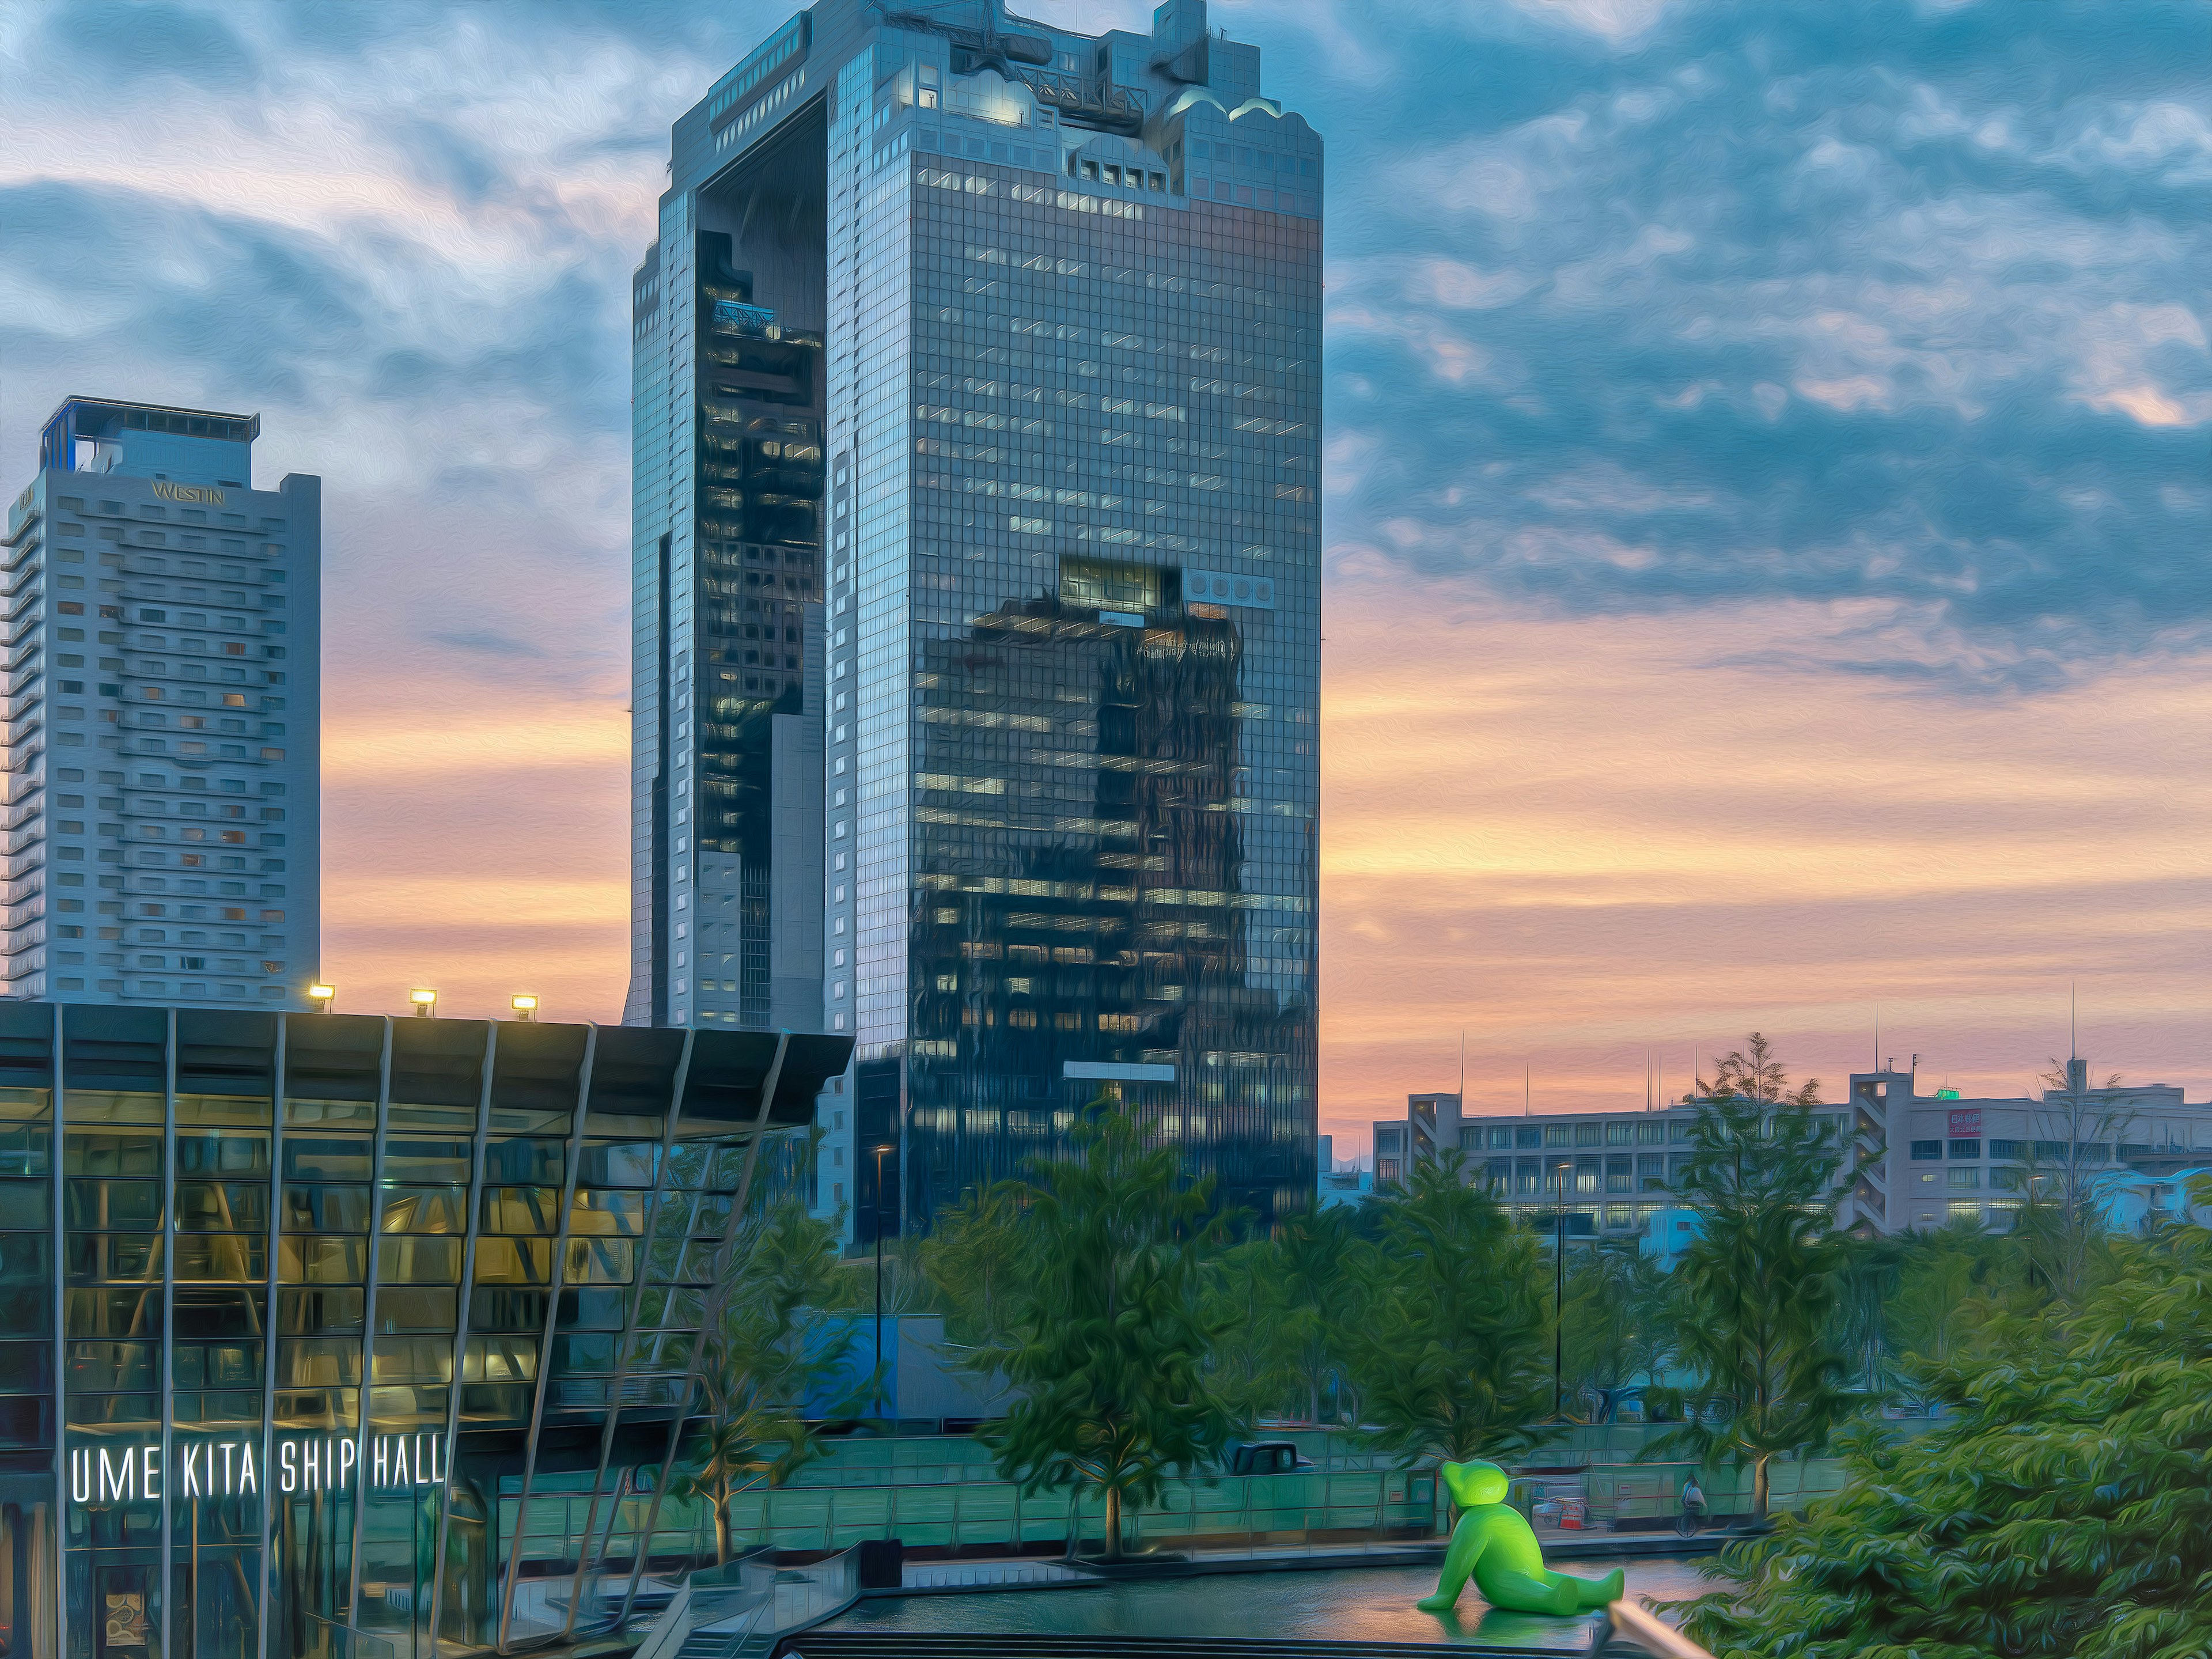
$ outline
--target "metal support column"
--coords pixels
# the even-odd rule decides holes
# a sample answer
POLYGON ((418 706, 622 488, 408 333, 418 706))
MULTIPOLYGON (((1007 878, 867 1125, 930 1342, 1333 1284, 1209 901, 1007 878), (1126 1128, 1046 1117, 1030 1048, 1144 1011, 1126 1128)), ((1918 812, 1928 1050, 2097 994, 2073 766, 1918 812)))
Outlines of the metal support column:
POLYGON ((344 1624, 356 1626, 358 1614, 367 1488, 365 1468, 372 1390, 384 1175, 388 1137, 393 1033, 392 1017, 384 1016, 381 1040, 370 1191, 368 1251, 360 1377, 356 1395, 356 1462, 354 1468, 353 1531, 344 1624))
POLYGON ((525 1469, 496 1636, 496 1651, 508 1651, 514 1597, 525 1540, 550 1367, 548 1361, 565 1279, 566 1253, 571 1231, 571 1218, 586 1129, 599 1031, 596 1023, 587 1029, 586 1048, 568 1141, 560 1212, 549 1271, 549 1291, 538 1352, 532 1414, 526 1444, 525 1469))
POLYGON ((461 1267, 444 1445, 446 1480, 439 1497, 440 1508, 432 1564, 428 1650, 434 1659, 438 1649, 444 1568, 448 1547, 453 1462, 471 1318, 475 1265, 481 1230, 481 1208, 496 1055, 498 1022, 489 1021, 488 1027, 467 1203, 464 1256, 461 1267))
POLYGON ((714 1322, 718 1320, 730 1289, 728 1254, 741 1224, 767 1120, 770 1114, 787 1049, 790 1032, 780 1032, 774 1059, 763 1083, 760 1103, 737 1192, 733 1196, 730 1215, 714 1255, 714 1288, 703 1308, 699 1334, 678 1396, 665 1452, 649 1504, 643 1539, 635 1553, 633 1570, 617 1627, 626 1625, 637 1592, 660 1508, 690 1410, 693 1384, 714 1322))
MULTIPOLYGON (((696 1032, 687 1029, 675 1077, 640 1237, 638 1259, 621 1337, 614 1376, 610 1382, 600 1449, 583 1531, 586 1540, 572 1585, 568 1612, 562 1632, 564 1638, 574 1633, 592 1550, 590 1539, 597 1528, 598 1507, 605 1484, 629 1377, 630 1360, 648 1279, 652 1246, 666 1187, 672 1152, 677 1139, 696 1032)), ((611 1544, 623 1483, 618 1481, 617 1492, 611 1503, 606 1540, 611 1544)))
POLYGON ((264 1353, 263 1455, 257 1486, 260 1506, 257 1659, 270 1659, 270 1590, 276 1496, 273 1481, 275 1395, 277 1361, 280 1249, 283 1227, 283 1157, 289 1015, 277 1014, 271 1089, 272 1126, 267 1225, 265 1298, 261 1322, 264 1353))
POLYGON ((55 1659, 65 1659, 68 1654, 67 1505, 70 1492, 69 1447, 67 1443, 66 1378, 67 1375, 65 1185, 63 1127, 65 1099, 65 1038, 64 1004, 53 1005, 50 1168, 51 1174, 54 1439, 56 1449, 53 1554, 57 1645, 55 1659))

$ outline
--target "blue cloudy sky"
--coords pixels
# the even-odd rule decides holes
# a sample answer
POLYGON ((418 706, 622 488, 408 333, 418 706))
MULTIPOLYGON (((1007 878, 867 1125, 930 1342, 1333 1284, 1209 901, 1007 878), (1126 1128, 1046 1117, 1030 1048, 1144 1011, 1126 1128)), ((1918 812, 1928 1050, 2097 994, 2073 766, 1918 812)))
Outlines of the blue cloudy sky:
MULTIPOLYGON (((1683 1080, 1693 1055, 1757 1024, 1827 1079, 1869 1058, 1877 1000, 1887 1049, 1955 1084, 2015 1088, 2063 1036, 2069 982, 2100 1064, 2210 1088, 2212 522, 2212 7, 2180 3, 1410 0, 1396 5, 1255 3, 1214 5, 1214 22, 1263 46, 1268 86, 1322 130, 1330 154, 1323 1115, 1349 1127, 1411 1087, 1449 1081, 1465 1028, 1471 1091, 1494 1102, 1640 1099, 1650 1048, 1683 1080)), ((327 973, 375 1007, 426 981, 467 1009, 527 981, 562 1014, 613 1016, 623 975, 629 273, 651 232, 670 122, 787 11, 755 3, 16 4, 0 21, 0 477, 27 475, 40 418, 69 391, 261 410, 263 480, 299 469, 327 481, 327 973)), ((1030 13, 1067 27, 1144 27, 1136 5, 1036 0, 1030 13)))

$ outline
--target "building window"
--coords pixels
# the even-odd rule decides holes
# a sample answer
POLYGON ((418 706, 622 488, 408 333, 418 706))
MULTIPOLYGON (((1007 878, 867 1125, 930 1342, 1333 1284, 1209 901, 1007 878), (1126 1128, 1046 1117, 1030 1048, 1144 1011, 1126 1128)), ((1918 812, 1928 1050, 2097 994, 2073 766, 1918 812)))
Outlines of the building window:
POLYGON ((1632 1144, 1638 1126, 1632 1122, 1620 1121, 1606 1125, 1606 1143, 1610 1146, 1625 1146, 1632 1144))
POLYGON ((1978 1139, 1954 1139, 1948 1141, 1948 1155, 1952 1159, 1978 1160, 1981 1155, 1981 1141, 1978 1139))
POLYGON ((2024 1157, 2023 1149, 2025 1143, 2013 1139, 1993 1139, 1990 1143, 1990 1157, 1994 1159, 2017 1159, 2024 1157))
POLYGON ((1516 1150, 1522 1150, 1540 1148, 1543 1143, 1541 1128, 1535 1127, 1523 1127, 1515 1129, 1513 1144, 1516 1150))
POLYGON ((1942 1155, 1942 1146, 1939 1140, 1917 1140, 1911 1143, 1910 1157, 1914 1161, 1940 1160, 1942 1155))
POLYGON ((1954 1221, 1979 1221, 1981 1214, 1981 1206, 1974 1201, 1954 1201, 1948 1206, 1949 1218, 1954 1221))
POLYGON ((1947 1170, 1947 1185, 1953 1189, 1978 1190, 1980 1183, 1978 1170, 1972 1168, 1954 1168, 1947 1170))
POLYGON ((1595 1146, 1604 1144, 1603 1135, 1606 1126, 1599 1123, 1579 1123, 1574 1126, 1575 1144, 1579 1146, 1595 1146))

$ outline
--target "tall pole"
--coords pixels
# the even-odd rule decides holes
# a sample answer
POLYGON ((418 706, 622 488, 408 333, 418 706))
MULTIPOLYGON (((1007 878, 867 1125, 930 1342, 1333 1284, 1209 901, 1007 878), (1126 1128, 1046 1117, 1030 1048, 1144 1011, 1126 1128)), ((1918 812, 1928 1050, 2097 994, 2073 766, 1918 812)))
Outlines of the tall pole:
POLYGON ((1564 1159, 1558 1164, 1558 1200, 1555 1209, 1555 1300, 1554 1421, 1563 1419, 1564 1257, 1565 1237, 1565 1178, 1570 1164, 1564 1159))
POLYGON ((875 1296, 875 1360, 879 1399, 882 1387, 881 1369, 883 1356, 883 1160, 890 1146, 879 1146, 874 1149, 877 1179, 874 1208, 875 1296))

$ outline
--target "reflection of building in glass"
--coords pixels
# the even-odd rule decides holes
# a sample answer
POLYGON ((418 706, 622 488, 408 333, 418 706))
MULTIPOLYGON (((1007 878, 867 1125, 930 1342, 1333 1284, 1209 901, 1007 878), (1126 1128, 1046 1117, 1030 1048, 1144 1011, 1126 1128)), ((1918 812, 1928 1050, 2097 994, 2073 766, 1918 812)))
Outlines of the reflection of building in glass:
POLYGON ((371 1632, 400 1656, 483 1651, 601 1633, 618 1626, 645 1561, 688 1556, 699 1517, 665 1490, 696 1344, 734 1218, 765 1182, 758 1132, 803 1124, 823 1077, 846 1066, 844 1038, 21 1004, 0 1009, 0 1622, 9 1654, 331 1656, 366 1651, 344 1628, 371 1632))
POLYGON ((633 283, 639 333, 637 635, 639 786, 638 953, 628 1014, 632 1022, 818 1030, 821 943, 821 536, 823 283, 822 154, 803 124, 719 180, 685 231, 681 257, 657 246, 633 283))
POLYGON ((857 1233, 931 1218, 970 1188, 1060 1144, 1074 1111, 1110 1088, 1259 1216, 1310 1201, 1314 1178, 1319 556, 1320 140, 1260 89, 1258 50, 1210 32, 1202 0, 1168 0, 1147 34, 1087 35, 1006 16, 994 0, 898 14, 829 0, 783 27, 675 125, 660 234, 635 277, 636 824, 631 1020, 811 1025, 856 1036, 860 1066, 827 1111, 821 1204, 849 1207, 857 1233), (718 433, 780 420, 827 474, 760 481, 718 433), (769 332, 821 347, 817 381, 768 362, 769 332), (761 596, 775 588, 782 614, 727 611, 726 595, 761 596), (770 639, 783 681, 743 685, 770 639))
POLYGON ((1072 1109, 1106 1082, 1149 1109, 1162 1134, 1183 1144, 1193 1172, 1216 1174, 1228 1199, 1267 1215, 1298 1152, 1299 1051, 1310 1041, 1310 1013, 1251 981, 1273 916, 1242 901, 1248 814, 1232 811, 1243 745, 1243 637, 1230 621, 1165 611, 1157 572, 1132 568, 1118 602, 1162 617, 1158 626, 1100 620, 1098 604, 1047 599, 1010 604, 926 649, 914 785, 915 860, 907 1133, 919 1159, 908 1195, 933 1211, 974 1186, 1018 1173, 1019 1158, 1058 1144, 1072 1109))

